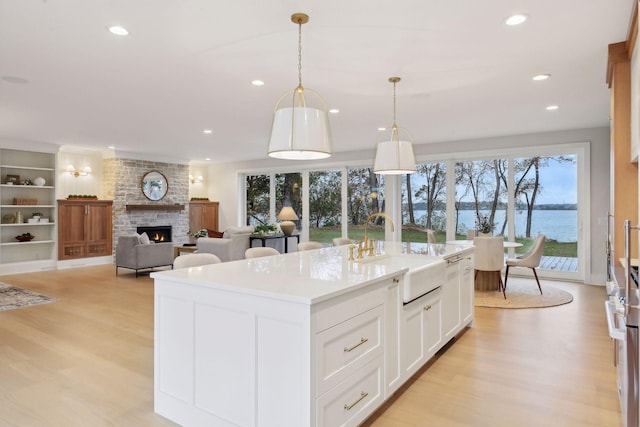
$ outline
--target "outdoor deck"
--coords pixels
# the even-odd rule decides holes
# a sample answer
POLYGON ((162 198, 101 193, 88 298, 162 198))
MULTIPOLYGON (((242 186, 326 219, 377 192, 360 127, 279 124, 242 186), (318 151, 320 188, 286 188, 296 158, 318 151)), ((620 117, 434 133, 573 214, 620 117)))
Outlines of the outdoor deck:
POLYGON ((542 256, 540 265, 539 269, 544 270, 565 271, 570 272, 574 272, 578 271, 578 259, 570 257, 562 257, 542 256))

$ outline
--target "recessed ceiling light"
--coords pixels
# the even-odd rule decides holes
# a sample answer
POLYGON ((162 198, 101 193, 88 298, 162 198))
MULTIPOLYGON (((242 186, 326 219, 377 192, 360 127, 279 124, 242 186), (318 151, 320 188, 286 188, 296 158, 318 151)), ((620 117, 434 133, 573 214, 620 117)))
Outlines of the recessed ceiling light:
POLYGON ((207 134, 211 134, 212 132, 212 130, 210 129, 207 129, 203 130, 203 133, 207 134))
POLYGON ((205 158, 206 161, 210 161, 212 159, 210 158, 205 158))
POLYGON ((264 85, 264 81, 260 80, 254 80, 250 83, 255 86, 260 86, 264 85))
POLYGON ((550 105, 546 107, 546 110, 551 111, 560 109, 559 108, 559 106, 557 105, 550 105))
POLYGON ((116 25, 112 26, 109 26, 108 29, 110 33, 121 36, 125 36, 129 34, 128 30, 121 26, 116 25))
POLYGON ((331 109, 327 111, 330 113, 336 114, 339 113, 339 109, 331 109))
POLYGON ((510 16, 505 20, 505 24, 509 26, 512 26, 519 25, 525 22, 528 18, 528 16, 524 14, 513 14, 515 15, 510 16))
POLYGON ((106 148, 110 149, 114 149, 117 147, 113 146, 109 146, 106 148))
POLYGON ((551 75, 549 74, 537 74, 539 75, 535 75, 532 79, 535 81, 540 81, 545 80, 551 77, 551 75))
POLYGON ((28 80, 25 79, 20 77, 14 76, 3 76, 2 79, 3 80, 9 83, 20 84, 25 84, 29 83, 28 80))
POLYGON ((376 130, 380 131, 384 131, 387 129, 384 127, 380 127, 376 130))

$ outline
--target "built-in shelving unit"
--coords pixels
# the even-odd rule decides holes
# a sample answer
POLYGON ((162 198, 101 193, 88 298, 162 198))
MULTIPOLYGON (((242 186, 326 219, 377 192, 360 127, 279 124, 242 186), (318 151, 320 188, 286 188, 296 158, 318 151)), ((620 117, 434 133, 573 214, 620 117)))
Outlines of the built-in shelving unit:
POLYGON ((0 149, 0 273, 10 273, 26 271, 32 271, 36 268, 43 269, 55 267, 56 258, 56 235, 55 170, 55 154, 11 149, 0 149), (15 237, 27 233, 35 236, 32 241, 20 242, 15 237), (37 221, 31 218, 35 212, 41 213, 41 219, 37 221), (35 185, 37 177, 44 179, 44 185, 35 185), (9 185, 11 177, 16 180, 9 185), (27 179, 31 184, 25 184, 27 179), (28 199, 32 199, 30 204, 28 199))

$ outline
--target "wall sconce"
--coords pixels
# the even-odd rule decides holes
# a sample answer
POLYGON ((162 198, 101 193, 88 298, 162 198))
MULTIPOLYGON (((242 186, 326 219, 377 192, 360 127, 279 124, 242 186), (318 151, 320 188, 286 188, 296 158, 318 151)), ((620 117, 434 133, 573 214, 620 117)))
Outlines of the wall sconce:
POLYGON ((89 166, 85 166, 82 170, 83 171, 77 171, 72 164, 69 164, 66 169, 67 172, 71 175, 77 178, 77 177, 82 176, 86 176, 92 172, 90 167, 89 166))
POLYGON ((203 178, 201 175, 196 177, 190 174, 189 177, 190 180, 192 184, 198 184, 203 182, 203 178))

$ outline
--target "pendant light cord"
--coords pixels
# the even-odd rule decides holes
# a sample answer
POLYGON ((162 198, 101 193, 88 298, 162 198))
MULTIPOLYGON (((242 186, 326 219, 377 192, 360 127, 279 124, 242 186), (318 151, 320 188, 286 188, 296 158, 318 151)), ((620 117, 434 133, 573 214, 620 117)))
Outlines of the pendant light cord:
POLYGON ((298 71, 299 87, 302 87, 302 71, 301 73, 302 68, 301 64, 302 58, 302 47, 301 34, 302 22, 298 22, 299 27, 298 42, 298 71))
POLYGON ((396 126, 396 83, 394 80, 393 85, 393 125, 396 126))

